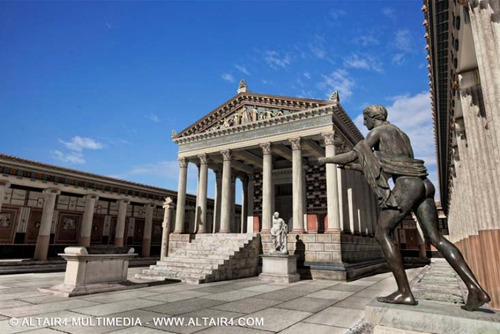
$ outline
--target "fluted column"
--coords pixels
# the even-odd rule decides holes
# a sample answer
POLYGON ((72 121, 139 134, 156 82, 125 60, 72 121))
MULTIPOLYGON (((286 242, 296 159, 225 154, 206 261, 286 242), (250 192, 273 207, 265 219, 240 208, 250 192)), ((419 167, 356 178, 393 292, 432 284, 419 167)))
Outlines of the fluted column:
POLYGON ((217 233, 220 229, 221 213, 222 191, 222 173, 220 170, 216 170, 215 173, 216 185, 216 189, 214 205, 214 211, 213 220, 212 233, 217 233))
POLYGON ((231 172, 231 153, 228 149, 221 152, 223 159, 223 164, 222 185, 221 218, 221 222, 220 233, 230 233, 231 206, 231 172))
POLYGON ((272 203, 274 200, 272 194, 273 194, 272 187, 272 160, 271 143, 260 144, 263 154, 263 173, 262 210, 262 233, 269 233, 271 227, 272 215, 272 203))
POLYGON ((90 194, 85 196, 86 202, 84 213, 82 219, 82 224, 81 228, 79 245, 83 247, 89 247, 91 242, 91 237, 92 227, 94 212, 95 204, 99 197, 94 194, 90 194))
POLYGON ((127 232, 129 231, 125 231, 125 224, 126 218, 127 206, 130 202, 129 200, 123 199, 119 201, 118 214, 116 226, 116 231, 115 236, 114 245, 120 247, 124 245, 124 239, 128 237, 127 232))
POLYGON ((353 194, 354 185, 353 174, 352 176, 352 171, 346 171, 345 176, 346 174, 347 186, 347 193, 349 225, 349 232, 354 235, 356 228, 355 229, 356 224, 357 216, 355 212, 355 202, 353 196, 356 194, 353 194))
POLYGON ((199 218, 198 227, 198 233, 207 233, 207 179, 208 175, 207 156, 206 154, 202 154, 198 156, 200 160, 200 175, 199 182, 200 186, 198 196, 199 194, 198 209, 198 220, 199 218))
POLYGON ((248 208, 248 179, 249 178, 245 177, 242 180, 242 198, 240 226, 240 233, 244 233, 247 232, 246 229, 247 216, 248 208))
POLYGON ((233 233, 237 233, 238 229, 236 219, 235 195, 235 189, 236 177, 232 174, 231 181, 231 193, 230 208, 231 206, 230 213, 230 231, 233 233))
POLYGON ((52 224, 53 217, 57 194, 58 195, 61 193, 59 189, 50 188, 43 191, 45 197, 44 202, 42 215, 41 222, 34 255, 34 260, 39 260, 43 261, 47 260, 50 238, 50 232, 52 224))
POLYGON ((5 194, 6 189, 10 187, 10 183, 4 181, 0 181, 0 213, 1 211, 3 202, 5 194))
POLYGON ((187 172, 187 162, 185 158, 179 158, 179 169, 180 167, 179 177, 177 197, 175 228, 174 233, 183 233, 184 221, 185 212, 186 196, 187 172))
POLYGON ((293 233, 304 233, 304 191, 302 157, 301 145, 301 141, 300 137, 298 138, 289 139, 292 145, 292 177, 293 197, 292 201, 293 205, 293 233))
POLYGON ((163 202, 164 215, 162 225, 162 238, 161 245, 160 260, 163 262, 168 255, 169 239, 169 235, 170 227, 171 223, 172 211, 175 207, 173 201, 170 197, 166 197, 164 204, 163 202))
POLYGON ((153 215, 154 205, 152 204, 146 204, 145 207, 145 221, 143 238, 142 245, 142 257, 149 257, 150 255, 151 238, 152 234, 153 215))
MULTIPOLYGON (((328 224, 327 233, 339 232, 341 227, 340 222, 340 208, 339 204, 338 181, 337 164, 326 164, 327 204, 327 218, 328 224)), ((335 132, 331 132, 322 134, 325 144, 325 157, 334 157, 336 154, 335 140, 334 136, 335 132)))

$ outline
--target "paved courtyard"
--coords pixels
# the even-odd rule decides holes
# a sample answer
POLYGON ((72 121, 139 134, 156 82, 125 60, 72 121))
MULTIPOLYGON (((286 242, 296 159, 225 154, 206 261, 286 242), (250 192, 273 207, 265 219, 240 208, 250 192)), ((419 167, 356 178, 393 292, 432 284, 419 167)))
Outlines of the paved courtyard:
MULTIPOLYGON (((197 285, 190 285, 177 282, 124 291, 98 294, 79 297, 67 298, 43 294, 36 291, 37 287, 48 287, 63 282, 64 273, 41 273, 37 274, 0 275, 0 333, 111 333, 262 333, 345 333, 363 320, 365 305, 376 296, 387 294, 395 290, 395 281, 389 272, 351 282, 341 282, 322 280, 305 280, 290 284, 270 284, 259 281, 257 277, 197 285), (164 321, 179 321, 169 324, 164 321)), ((423 269, 411 269, 407 271, 410 280, 423 269)), ((129 272, 129 278, 140 272, 142 268, 131 268, 129 272)))

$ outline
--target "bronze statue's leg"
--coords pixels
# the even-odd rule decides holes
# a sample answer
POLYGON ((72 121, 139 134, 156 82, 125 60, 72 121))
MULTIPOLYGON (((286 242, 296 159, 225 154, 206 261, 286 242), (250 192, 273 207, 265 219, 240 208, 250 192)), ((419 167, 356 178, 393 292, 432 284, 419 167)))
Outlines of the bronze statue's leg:
POLYGON ((378 225, 375 236, 387 261, 388 265, 396 280, 398 287, 397 291, 385 297, 378 297, 377 300, 381 302, 414 305, 416 304, 414 297, 411 292, 405 271, 400 250, 396 246, 390 234, 394 229, 404 218, 410 211, 417 200, 421 200, 425 193, 423 183, 419 178, 398 178, 395 183, 393 193, 402 211, 392 210, 385 210, 381 211, 378 221, 378 225))
POLYGON ((453 244, 443 237, 437 228, 438 218, 435 203, 432 198, 428 198, 418 206, 415 211, 419 222, 425 236, 429 241, 442 255, 454 269, 467 286, 469 292, 467 302, 462 308, 466 310, 471 311, 478 308, 484 304, 490 301, 490 297, 482 288, 477 281, 474 275, 465 261, 460 251, 453 244))

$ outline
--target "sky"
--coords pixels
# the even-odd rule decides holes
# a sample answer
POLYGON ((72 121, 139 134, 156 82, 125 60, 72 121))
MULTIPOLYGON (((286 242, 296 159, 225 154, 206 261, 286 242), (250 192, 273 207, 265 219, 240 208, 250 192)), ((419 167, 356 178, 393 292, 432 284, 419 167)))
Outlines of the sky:
MULTIPOLYGON (((171 140, 172 129, 179 132, 234 96, 240 79, 245 79, 251 92, 319 99, 327 99, 334 90, 338 90, 342 106, 365 134, 361 115, 363 108, 370 104, 383 104, 388 108, 390 121, 409 134, 416 156, 425 160, 432 181, 436 183, 436 160, 429 92, 421 1, 281 1, 223 2, 207 1, 162 2, 150 1, 0 2, 0 109, 3 133, 0 152, 22 158, 165 188, 176 190, 178 173, 177 147, 171 140)), ((188 177, 188 193, 196 193, 196 167, 190 163, 188 177)), ((209 196, 213 197, 215 177, 209 172, 209 196)))

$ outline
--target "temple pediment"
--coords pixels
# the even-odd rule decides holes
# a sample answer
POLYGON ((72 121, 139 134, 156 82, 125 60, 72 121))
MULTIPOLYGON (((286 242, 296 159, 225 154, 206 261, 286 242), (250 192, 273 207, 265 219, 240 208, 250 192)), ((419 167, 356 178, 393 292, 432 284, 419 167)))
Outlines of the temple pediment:
POLYGON ((332 104, 334 101, 307 99, 259 94, 243 91, 212 111, 202 118, 177 134, 173 134, 173 139, 185 137, 206 132, 217 131, 223 129, 231 128, 238 125, 247 124, 273 118, 288 115, 297 112, 332 104))

